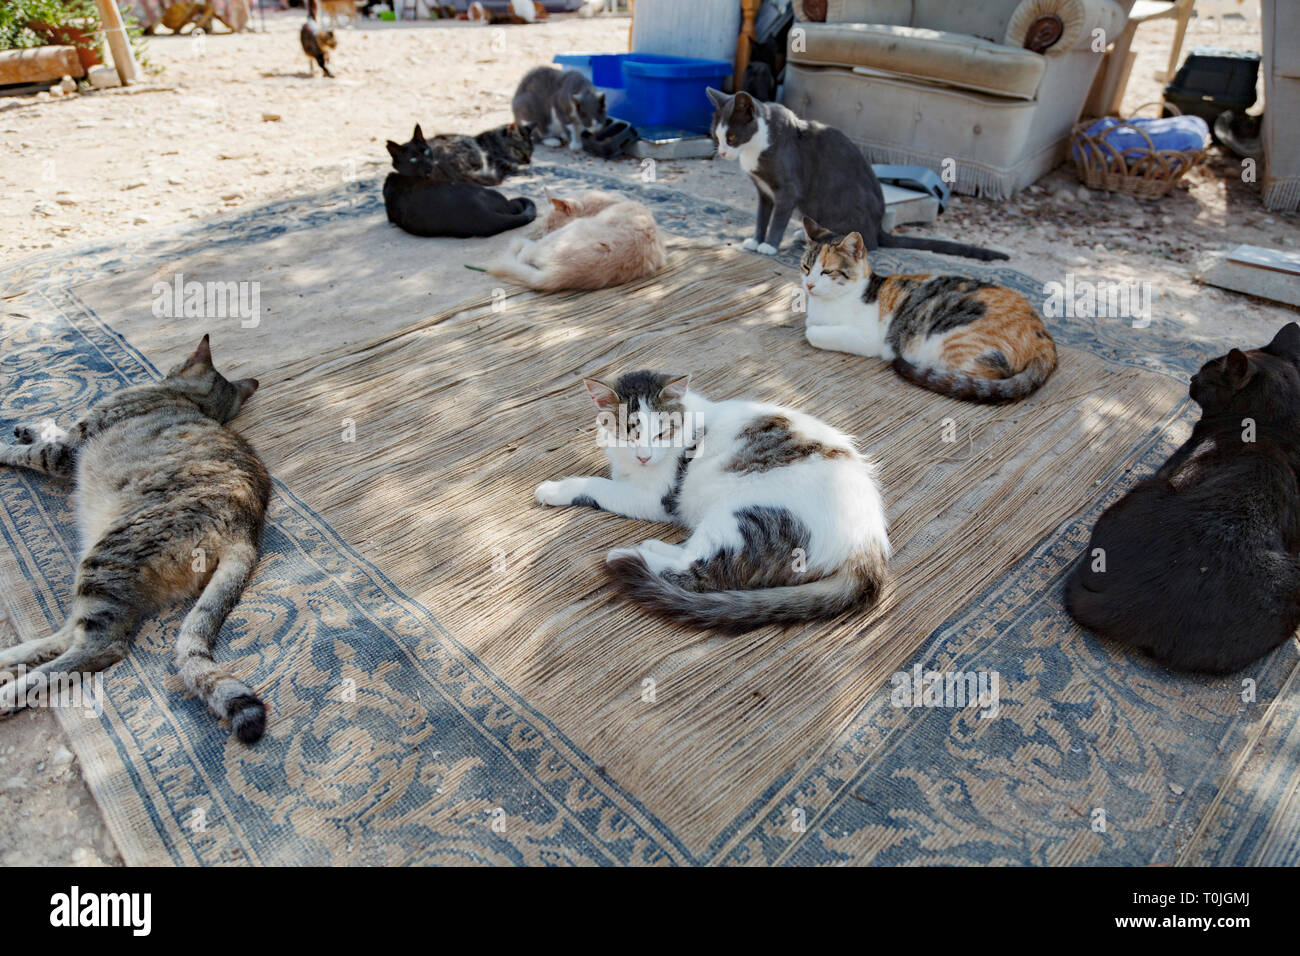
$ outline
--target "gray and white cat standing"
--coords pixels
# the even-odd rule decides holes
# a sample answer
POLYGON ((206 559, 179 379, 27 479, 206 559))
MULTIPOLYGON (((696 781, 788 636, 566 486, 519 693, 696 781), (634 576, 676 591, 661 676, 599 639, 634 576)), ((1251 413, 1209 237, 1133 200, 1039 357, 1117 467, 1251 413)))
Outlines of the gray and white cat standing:
POLYGON ((736 159, 754 183, 759 195, 755 235, 744 242, 744 248, 768 255, 776 253, 795 208, 831 231, 843 235, 859 232, 869 251, 878 247, 914 248, 985 260, 1009 258, 1003 253, 949 240, 893 236, 881 228, 885 207, 882 186, 864 155, 843 132, 813 121, 806 121, 779 103, 760 103, 744 91, 731 96, 710 87, 707 92, 715 107, 711 130, 722 159, 736 159))
POLYGON ((604 126, 607 119, 605 98, 582 73, 573 69, 558 69, 548 66, 541 66, 529 71, 521 80, 512 101, 512 107, 517 125, 532 124, 534 138, 546 145, 556 147, 567 144, 569 149, 576 152, 581 149, 581 133, 595 132, 604 126))

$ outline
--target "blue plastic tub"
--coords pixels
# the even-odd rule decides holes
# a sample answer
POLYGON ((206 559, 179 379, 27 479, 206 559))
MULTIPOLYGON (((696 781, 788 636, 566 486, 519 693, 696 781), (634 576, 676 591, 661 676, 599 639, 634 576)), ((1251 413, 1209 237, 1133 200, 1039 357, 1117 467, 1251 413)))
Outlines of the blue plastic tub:
POLYGON ((556 55, 553 61, 562 66, 579 70, 605 92, 608 114, 639 127, 672 127, 693 132, 708 132, 714 108, 706 93, 706 87, 721 88, 733 69, 729 62, 640 53, 612 54, 567 53, 556 55))

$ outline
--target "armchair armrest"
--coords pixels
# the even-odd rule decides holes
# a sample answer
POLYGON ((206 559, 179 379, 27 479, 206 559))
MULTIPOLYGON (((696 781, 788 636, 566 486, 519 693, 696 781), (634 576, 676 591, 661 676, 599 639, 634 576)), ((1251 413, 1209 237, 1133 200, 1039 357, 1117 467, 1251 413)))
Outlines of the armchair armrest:
POLYGON ((1046 56, 1057 56, 1074 50, 1090 47, 1095 29, 1102 30, 1102 50, 1117 38, 1127 19, 1127 13, 1113 0, 1022 0, 1009 21, 1004 42, 1014 47, 1036 49, 1030 42, 1032 33, 1043 31, 1038 35, 1040 40, 1048 38, 1055 30, 1052 20, 1059 22, 1061 33, 1058 40, 1040 51, 1046 56))

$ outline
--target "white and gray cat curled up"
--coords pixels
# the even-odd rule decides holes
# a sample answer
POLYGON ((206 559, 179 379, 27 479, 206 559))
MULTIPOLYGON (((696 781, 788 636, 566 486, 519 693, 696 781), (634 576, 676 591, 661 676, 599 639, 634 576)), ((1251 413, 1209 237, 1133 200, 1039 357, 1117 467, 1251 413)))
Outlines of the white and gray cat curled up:
POLYGON ((690 537, 680 546, 656 539, 608 552, 605 569, 628 596, 653 612, 685 624, 738 634, 760 626, 822 619, 874 605, 882 593, 890 550, 886 519, 874 464, 857 452, 851 438, 822 421, 792 408, 741 399, 713 401, 689 389, 689 377, 638 370, 621 376, 612 386, 591 379, 584 382, 598 409, 598 440, 610 461, 610 477, 584 476, 544 482, 535 490, 538 502, 552 506, 583 505, 638 519, 670 522, 690 528, 690 537))

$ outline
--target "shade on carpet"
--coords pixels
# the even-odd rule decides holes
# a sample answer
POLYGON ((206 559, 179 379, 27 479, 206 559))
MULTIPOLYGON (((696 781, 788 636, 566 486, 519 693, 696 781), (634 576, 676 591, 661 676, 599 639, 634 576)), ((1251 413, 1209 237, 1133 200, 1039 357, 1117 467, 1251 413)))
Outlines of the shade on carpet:
MULTIPOLYGON (((1262 704, 1243 708, 1239 680, 1181 678, 1080 633, 1060 611, 1059 582, 1100 508, 1156 465, 1188 428, 1185 380, 1116 360, 1084 324, 1055 323, 1062 365, 1045 387, 1022 404, 994 409, 954 402, 905 384, 879 361, 811 349, 791 304, 791 265, 677 240, 666 273, 630 287, 585 294, 534 295, 459 268, 491 248, 380 234, 380 212, 366 203, 300 211, 301 232, 250 216, 151 244, 8 271, 0 418, 16 420, 83 408, 108 390, 155 375, 206 328, 151 316, 147 289, 171 271, 263 270, 272 319, 250 330, 230 321, 211 330, 218 366, 263 382, 238 422, 278 481, 258 573, 219 641, 219 655, 264 693, 272 707, 267 739, 244 749, 184 690, 169 661, 179 612, 148 622, 129 658, 109 672, 103 715, 63 715, 89 783, 128 862, 223 863, 1125 862, 1290 859, 1296 852, 1285 741, 1296 715, 1269 705, 1297 663, 1290 645, 1252 671, 1262 704), (721 639, 643 616, 605 583, 600 560, 610 547, 681 532, 583 509, 545 509, 532 501, 538 481, 602 470, 582 376, 607 377, 638 366, 687 371, 704 394, 780 401, 809 411, 854 434, 878 461, 896 550, 890 587, 877 610, 828 622, 721 639), (891 677, 920 663, 927 669, 998 672, 1001 713, 891 706, 891 677), (396 251, 384 263, 404 285, 345 282, 349 251, 379 237, 396 251), (1238 766, 1252 754, 1288 785, 1252 796, 1238 766)), ((67 606, 75 547, 67 495, 49 481, 0 472, 0 568, 6 601, 25 637, 50 630, 67 606)), ((1006 269, 998 276, 1032 294, 1032 282, 1006 269)), ((688 202, 659 189, 662 205, 688 202)))

